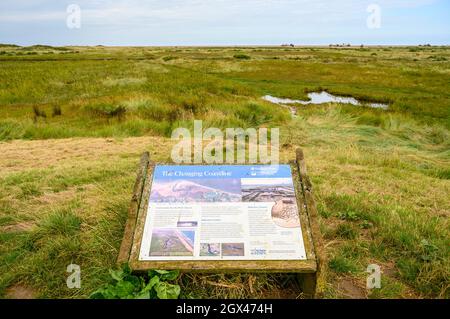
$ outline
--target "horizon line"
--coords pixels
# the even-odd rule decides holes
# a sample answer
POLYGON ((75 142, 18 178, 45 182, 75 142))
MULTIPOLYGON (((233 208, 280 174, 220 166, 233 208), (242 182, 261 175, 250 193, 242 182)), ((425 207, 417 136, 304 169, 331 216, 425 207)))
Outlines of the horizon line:
POLYGON ((0 46, 10 46, 27 47, 38 46, 63 47, 137 47, 135 48, 144 47, 224 47, 282 47, 286 48, 287 47, 338 47, 342 48, 351 47, 407 47, 413 46, 432 47, 449 47, 450 44, 434 44, 430 43, 414 44, 371 44, 359 43, 361 44, 343 43, 317 44, 297 44, 293 43, 271 44, 164 44, 160 45, 154 44, 144 44, 140 45, 130 44, 119 44, 121 45, 113 44, 62 44, 54 45, 56 44, 37 43, 28 45, 13 43, 4 43, 0 41, 0 46))

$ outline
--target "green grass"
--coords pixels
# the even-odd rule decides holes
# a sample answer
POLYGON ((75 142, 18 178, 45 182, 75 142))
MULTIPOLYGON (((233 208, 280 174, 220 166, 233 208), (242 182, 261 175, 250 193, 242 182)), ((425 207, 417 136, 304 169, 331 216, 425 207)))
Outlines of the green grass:
MULTIPOLYGON (((303 147, 314 188, 328 258, 324 284, 320 284, 324 297, 340 297, 337 281, 348 277, 364 288, 367 264, 379 264, 383 272, 381 288, 367 294, 371 298, 449 297, 450 260, 449 256, 450 238, 448 221, 450 184, 450 49, 442 47, 377 48, 129 48, 83 47, 57 48, 38 46, 26 48, 0 45, 0 142, 0 192, 0 296, 6 296, 8 287, 18 284, 34 289, 38 297, 73 298, 86 297, 109 280, 108 269, 115 265, 140 152, 150 150, 154 160, 168 161, 171 143, 166 139, 177 126, 192 128, 194 118, 203 120, 203 127, 281 127, 281 159, 292 159, 295 146, 303 147), (305 99, 307 92, 321 89, 339 95, 351 95, 363 100, 391 103, 388 111, 344 105, 298 106, 298 118, 292 119, 288 110, 261 100, 263 95, 305 99), (82 289, 70 291, 65 285, 66 265, 76 263, 82 266, 82 289), (4 229, 23 223, 32 227, 4 229)), ((300 293, 296 278, 288 275, 192 275, 184 274, 178 280, 182 296, 190 298, 298 297, 300 293)))
POLYGON ((328 264, 329 268, 337 273, 349 273, 354 272, 358 269, 357 268, 352 262, 343 257, 338 256, 331 259, 328 264))

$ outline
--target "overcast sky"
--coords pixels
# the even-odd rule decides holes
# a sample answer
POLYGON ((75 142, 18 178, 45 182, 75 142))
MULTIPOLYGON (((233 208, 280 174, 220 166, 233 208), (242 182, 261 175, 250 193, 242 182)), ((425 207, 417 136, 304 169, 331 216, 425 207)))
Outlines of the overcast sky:
POLYGON ((246 45, 255 45, 259 44, 276 45, 283 43, 308 44, 350 43, 355 44, 450 44, 450 0, 245 0, 66 0, 0 0, 0 43, 65 45, 246 45), (81 28, 67 28, 67 7, 71 4, 77 4, 81 9, 81 28), (380 28, 369 28, 366 21, 371 14, 367 10, 370 4, 377 4, 381 10, 380 28))

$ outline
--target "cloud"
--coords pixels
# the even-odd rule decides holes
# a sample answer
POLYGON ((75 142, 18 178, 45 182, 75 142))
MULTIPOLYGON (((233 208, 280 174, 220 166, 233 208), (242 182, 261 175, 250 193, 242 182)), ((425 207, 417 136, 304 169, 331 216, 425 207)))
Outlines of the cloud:
POLYGON ((221 20, 238 17, 245 19, 270 17, 306 18, 311 19, 325 14, 331 19, 343 19, 350 18, 357 14, 365 14, 365 9, 371 3, 377 3, 384 9, 416 7, 434 3, 437 0, 374 0, 370 1, 352 0, 342 0, 338 1, 330 0, 131 0, 127 1, 99 0, 58 1, 42 0, 14 0, 0 3, 0 22, 9 22, 24 23, 36 21, 49 21, 65 19, 67 6, 72 3, 77 4, 81 7, 84 23, 103 24, 130 22, 134 20, 142 21, 154 19, 168 22, 185 21, 209 21, 219 19, 221 20))
POLYGON ((274 44, 283 42, 312 43, 350 42, 365 43, 377 37, 375 41, 384 43, 391 38, 393 42, 406 41, 420 41, 431 42, 430 37, 434 37, 440 41, 448 34, 449 26, 448 19, 437 19, 429 14, 421 14, 431 8, 438 14, 449 8, 446 0, 248 0, 53 0, 1 0, 0 5, 0 42, 35 43, 39 42, 54 43, 88 44, 107 43, 118 45, 133 44, 238 44, 274 44), (374 32, 367 29, 366 20, 368 16, 367 8, 372 2, 381 6, 384 18, 383 27, 374 32), (67 9, 68 4, 78 4, 81 8, 82 28, 77 30, 70 30, 66 27, 67 9), (417 37, 418 33, 423 34, 422 39, 417 37))

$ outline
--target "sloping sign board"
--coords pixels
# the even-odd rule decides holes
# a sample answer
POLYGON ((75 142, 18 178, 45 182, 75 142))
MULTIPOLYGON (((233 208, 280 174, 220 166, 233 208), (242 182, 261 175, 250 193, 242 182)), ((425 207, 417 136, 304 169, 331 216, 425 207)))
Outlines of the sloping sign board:
POLYGON ((208 272, 257 272, 261 271, 282 272, 316 273, 317 265, 304 191, 299 172, 298 162, 276 165, 186 165, 154 164, 143 156, 123 239, 118 262, 128 262, 134 271, 145 271, 151 269, 176 269, 187 272, 197 271, 208 272))
POLYGON ((240 165, 218 166, 213 165, 189 166, 157 165, 154 170, 143 234, 139 254, 139 261, 176 261, 227 260, 307 260, 303 240, 290 165, 240 165))

